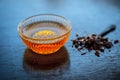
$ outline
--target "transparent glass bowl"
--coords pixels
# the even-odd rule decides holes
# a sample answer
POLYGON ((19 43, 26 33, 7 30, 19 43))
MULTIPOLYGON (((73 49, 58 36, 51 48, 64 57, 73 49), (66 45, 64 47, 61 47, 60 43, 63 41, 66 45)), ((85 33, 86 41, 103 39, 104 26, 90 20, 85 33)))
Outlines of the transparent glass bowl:
POLYGON ((18 26, 18 31, 21 38, 25 45, 33 51, 39 54, 49 54, 53 53, 57 51, 65 44, 68 39, 70 35, 71 28, 71 24, 66 18, 53 14, 40 14, 38 15, 32 16, 22 21, 18 26))

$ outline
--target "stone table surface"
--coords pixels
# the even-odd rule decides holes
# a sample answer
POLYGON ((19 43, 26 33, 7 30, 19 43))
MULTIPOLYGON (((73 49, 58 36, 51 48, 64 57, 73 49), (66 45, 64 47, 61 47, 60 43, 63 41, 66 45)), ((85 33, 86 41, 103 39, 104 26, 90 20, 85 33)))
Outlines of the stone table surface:
POLYGON ((100 57, 96 57, 93 52, 89 52, 85 55, 80 55, 80 52, 79 52, 75 49, 70 46, 72 46, 71 39, 75 38, 76 33, 77 33, 81 36, 88 34, 96 33, 97 34, 101 32, 107 27, 112 24, 115 24, 117 27, 116 31, 113 32, 105 36, 112 40, 116 40, 116 39, 120 40, 120 1, 118 0, 0 0, 0 54, 0 80, 120 80, 120 45, 119 43, 115 45, 111 48, 111 53, 110 51, 109 53, 107 49, 103 54, 102 52, 100 57), (67 43, 59 51, 54 54, 48 56, 38 55, 30 50, 26 48, 26 47, 22 42, 18 34, 17 30, 17 26, 21 20, 22 20, 30 16, 37 14, 46 14, 44 13, 55 14, 60 15, 65 17, 71 21, 72 25, 72 29, 70 37, 67 43), (46 64, 51 64, 49 65, 46 64))

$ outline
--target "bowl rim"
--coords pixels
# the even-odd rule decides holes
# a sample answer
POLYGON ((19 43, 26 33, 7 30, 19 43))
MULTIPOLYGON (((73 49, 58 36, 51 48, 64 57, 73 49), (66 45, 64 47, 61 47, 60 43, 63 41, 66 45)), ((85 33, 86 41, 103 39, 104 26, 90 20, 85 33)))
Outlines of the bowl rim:
POLYGON ((54 14, 36 14, 38 15, 34 15, 27 18, 23 20, 19 23, 17 27, 17 31, 19 32, 19 35, 24 37, 25 38, 35 40, 52 40, 60 38, 64 36, 71 31, 72 26, 69 20, 64 17, 54 14), (20 29, 21 25, 23 25, 25 22, 26 21, 33 18, 38 17, 40 16, 53 16, 58 17, 64 19, 67 23, 69 27, 69 29, 63 34, 59 36, 56 36, 52 38, 32 38, 27 36, 22 33, 20 29))

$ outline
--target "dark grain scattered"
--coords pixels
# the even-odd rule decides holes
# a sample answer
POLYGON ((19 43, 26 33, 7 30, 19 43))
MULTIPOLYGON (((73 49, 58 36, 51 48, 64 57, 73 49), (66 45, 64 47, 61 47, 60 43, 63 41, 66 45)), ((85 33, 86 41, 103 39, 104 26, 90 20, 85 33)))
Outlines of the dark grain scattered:
MULTIPOLYGON (((103 52, 104 52, 105 49, 110 49, 113 45, 112 41, 111 41, 107 38, 102 37, 95 34, 94 34, 87 36, 80 37, 77 33, 76 35, 76 39, 70 41, 72 41, 72 47, 74 47, 79 51, 81 52, 81 50, 87 50, 88 52, 93 51, 94 51, 96 56, 99 57, 100 57, 100 53, 103 52)), ((114 44, 117 44, 119 41, 118 40, 114 40, 114 44)), ((86 53, 86 52, 82 52, 81 55, 87 54, 86 53)))
POLYGON ((119 40, 115 40, 114 43, 115 44, 119 43, 119 40))

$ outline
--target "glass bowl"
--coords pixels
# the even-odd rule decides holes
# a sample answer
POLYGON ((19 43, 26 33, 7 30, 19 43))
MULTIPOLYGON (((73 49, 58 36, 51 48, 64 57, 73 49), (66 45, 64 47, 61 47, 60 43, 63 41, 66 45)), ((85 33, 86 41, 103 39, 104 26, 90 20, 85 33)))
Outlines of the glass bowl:
POLYGON ((21 38, 25 45, 33 51, 39 54, 49 54, 53 53, 57 51, 65 44, 68 39, 70 35, 71 28, 71 24, 66 18, 53 14, 38 14, 40 15, 35 15, 28 18, 22 21, 18 26, 18 32, 21 38))

